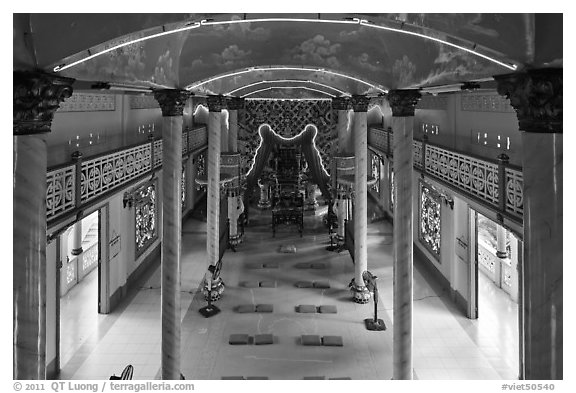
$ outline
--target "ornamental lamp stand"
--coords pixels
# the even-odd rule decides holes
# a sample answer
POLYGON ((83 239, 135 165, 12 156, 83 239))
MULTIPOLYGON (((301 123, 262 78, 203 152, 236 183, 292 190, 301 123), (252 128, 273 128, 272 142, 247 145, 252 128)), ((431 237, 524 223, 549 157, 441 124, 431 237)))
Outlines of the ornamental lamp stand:
POLYGON ((378 292, 376 280, 377 280, 377 276, 372 275, 369 271, 365 271, 362 275, 363 280, 369 292, 373 292, 374 306, 374 318, 368 318, 364 320, 367 330, 374 331, 382 331, 386 330, 386 326, 383 320, 378 318, 377 312, 378 296, 378 292))

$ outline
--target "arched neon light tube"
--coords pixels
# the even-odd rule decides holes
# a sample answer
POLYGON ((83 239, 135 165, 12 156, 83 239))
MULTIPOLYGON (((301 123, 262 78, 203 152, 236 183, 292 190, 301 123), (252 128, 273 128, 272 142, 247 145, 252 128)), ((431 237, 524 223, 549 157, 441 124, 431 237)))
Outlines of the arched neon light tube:
POLYGON ((331 89, 337 92, 342 95, 346 95, 347 93, 341 90, 329 85, 309 80, 293 79, 280 79, 278 80, 267 80, 259 81, 237 88, 225 94, 226 95, 232 95, 237 92, 241 90, 256 86, 262 84, 286 83, 307 83, 316 85, 331 89))
POLYGON ((306 90, 318 92, 322 94, 327 95, 331 97, 335 97, 335 95, 326 92, 321 90, 303 86, 296 86, 292 87, 282 86, 272 86, 274 87, 269 87, 257 90, 251 92, 241 96, 241 98, 244 98, 250 95, 269 90, 278 89, 304 89, 306 90))
POLYGON ((96 57, 101 55, 126 46, 139 42, 154 38, 189 30, 201 27, 201 23, 195 22, 194 23, 188 24, 183 27, 150 35, 119 44, 90 55, 87 57, 76 61, 69 64, 55 66, 53 70, 55 72, 59 72, 96 57))
POLYGON ((478 56, 511 70, 517 70, 517 64, 508 64, 476 51, 476 45, 471 49, 437 38, 424 34, 386 26, 377 25, 364 19, 354 18, 338 20, 322 19, 288 18, 256 18, 254 19, 231 20, 225 21, 211 21, 205 19, 199 22, 190 22, 182 27, 167 31, 165 31, 125 42, 103 50, 71 63, 58 65, 53 68, 53 72, 59 72, 96 57, 122 47, 153 38, 206 26, 231 24, 267 22, 288 22, 342 24, 353 24, 411 35, 438 42, 442 44, 448 45, 478 56))
POLYGON ((379 25, 377 25, 364 19, 360 19, 360 25, 373 28, 384 30, 392 31, 400 33, 419 37, 441 43, 464 51, 480 57, 504 67, 509 69, 513 71, 517 69, 517 64, 508 64, 478 52, 474 50, 437 38, 420 33, 379 25))
POLYGON ((314 129, 314 135, 312 139, 312 144, 315 151, 318 156, 320 163, 322 169, 326 176, 330 176, 323 164, 323 161, 319 151, 316 145, 315 140, 318 134, 318 130, 316 126, 310 123, 306 125, 302 131, 296 135, 290 138, 287 138, 280 135, 267 123, 262 123, 258 128, 258 134, 260 138, 260 142, 254 154, 251 165, 249 169, 246 173, 246 177, 251 173, 254 167, 258 153, 260 149, 263 144, 264 139, 261 132, 263 126, 267 126, 273 134, 282 140, 290 142, 299 137, 304 133, 309 125, 314 129))
POLYGON ((361 83, 385 93, 389 92, 388 91, 363 80, 352 76, 323 68, 308 67, 302 66, 303 67, 285 66, 260 66, 256 67, 252 67, 242 70, 223 74, 216 76, 186 87, 188 91, 208 83, 221 79, 256 71, 281 71, 285 70, 292 71, 298 71, 321 72, 349 79, 361 83))

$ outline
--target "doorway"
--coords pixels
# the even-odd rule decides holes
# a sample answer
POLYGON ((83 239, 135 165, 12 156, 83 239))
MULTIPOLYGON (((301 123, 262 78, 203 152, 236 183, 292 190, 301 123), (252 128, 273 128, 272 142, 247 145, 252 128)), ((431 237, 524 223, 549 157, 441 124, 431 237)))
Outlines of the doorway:
POLYGON ((522 241, 512 232, 498 223, 470 208, 472 240, 471 255, 472 264, 470 285, 472 302, 471 318, 477 319, 478 343, 487 356, 493 363, 497 363, 497 368, 510 379, 515 379, 519 378, 520 362, 520 351, 521 347, 519 325, 520 310, 519 303, 519 270, 522 258, 522 241))
MULTIPOLYGON (((57 295, 59 312, 59 370, 64 371, 66 367, 86 342, 96 334, 104 313, 109 312, 108 289, 108 270, 106 264, 101 262, 107 260, 106 255, 107 248, 102 246, 107 243, 107 207, 105 206, 76 221, 60 235, 60 250, 59 287, 57 295)), ((62 376, 67 378, 71 377, 66 370, 62 376)))

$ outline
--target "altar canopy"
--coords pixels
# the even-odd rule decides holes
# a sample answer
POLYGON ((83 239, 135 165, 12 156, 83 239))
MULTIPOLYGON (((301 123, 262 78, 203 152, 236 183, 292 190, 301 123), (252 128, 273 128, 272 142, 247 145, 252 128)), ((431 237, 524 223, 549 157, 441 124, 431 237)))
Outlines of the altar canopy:
POLYGON ((314 140, 318 131, 315 126, 311 124, 307 125, 301 133, 292 138, 286 138, 282 137, 272 130, 267 123, 259 127, 259 134, 262 140, 261 144, 255 156, 253 166, 247 177, 247 186, 248 194, 254 188, 268 161, 271 153, 277 144, 299 145, 304 156, 308 164, 309 171, 313 181, 318 185, 324 197, 328 198, 330 194, 328 188, 329 181, 330 177, 323 168, 319 154, 315 147, 314 140))

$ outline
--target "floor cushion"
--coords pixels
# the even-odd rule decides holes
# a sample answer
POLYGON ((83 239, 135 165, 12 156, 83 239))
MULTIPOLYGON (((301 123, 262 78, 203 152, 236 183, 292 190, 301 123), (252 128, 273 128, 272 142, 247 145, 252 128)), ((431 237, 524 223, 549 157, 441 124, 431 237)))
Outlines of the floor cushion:
POLYGON ((245 334, 231 334, 229 340, 229 344, 234 345, 247 345, 249 341, 249 335, 245 334))
POLYGON ((322 313, 337 313, 337 307, 333 305, 321 305, 319 308, 319 312, 322 313))
POLYGON ((273 305, 271 304, 259 304, 255 306, 255 311, 259 313, 272 313, 273 311, 273 305))
POLYGON ((298 312, 301 313, 316 313, 317 311, 317 309, 315 305, 299 305, 297 308, 298 312))
POLYGON ((254 336, 254 344, 257 345, 266 345, 273 344, 274 340, 272 334, 258 334, 254 336))
POLYGON ((320 336, 316 335, 302 335, 301 338, 302 345, 309 346, 317 346, 321 345, 321 341, 320 336))
POLYGON ((241 313, 251 313, 255 312, 255 306, 252 304, 243 304, 245 305, 240 305, 236 307, 236 312, 241 313))
POLYGON ((341 336, 324 336, 322 339, 322 345, 327 346, 339 346, 339 347, 343 346, 343 341, 341 336))
POLYGON ((327 281, 317 281, 313 283, 313 287, 315 288, 324 289, 330 288, 330 283, 327 281))

